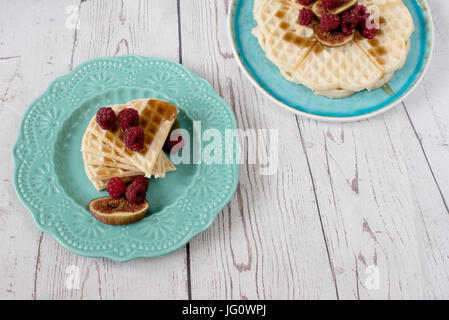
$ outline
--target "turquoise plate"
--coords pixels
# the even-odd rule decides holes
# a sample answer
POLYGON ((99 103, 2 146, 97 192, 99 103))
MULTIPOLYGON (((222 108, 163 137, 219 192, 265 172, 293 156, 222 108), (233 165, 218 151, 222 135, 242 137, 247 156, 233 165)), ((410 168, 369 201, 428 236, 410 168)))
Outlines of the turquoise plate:
POLYGON ((233 49, 241 68, 255 85, 263 92, 279 104, 306 117, 322 120, 333 121, 351 121, 364 119, 376 115, 389 109, 404 99, 417 85, 428 67, 433 47, 434 32, 431 14, 426 0, 402 0, 412 14, 415 30, 411 38, 411 51, 403 68, 395 73, 394 77, 388 84, 391 90, 378 89, 370 91, 365 90, 346 98, 334 99, 316 95, 310 90, 304 86, 287 81, 280 73, 278 68, 267 59, 256 38, 250 33, 257 24, 253 16, 253 11, 254 0, 232 0, 229 11, 229 32, 233 49))
POLYGON ((189 131, 191 151, 184 150, 191 159, 194 152, 197 158, 208 144, 201 139, 201 132, 207 129, 216 129, 222 136, 223 143, 227 129, 236 129, 236 121, 232 111, 207 82, 180 65, 167 60, 128 55, 119 57, 94 59, 80 65, 68 74, 55 80, 41 97, 32 103, 23 117, 19 134, 13 153, 15 165, 14 182, 18 196, 31 213, 38 227, 53 236, 65 247, 76 254, 92 257, 104 257, 118 261, 125 261, 139 257, 155 257, 169 253, 183 246, 194 236, 208 228, 216 216, 231 199, 238 183, 238 165, 231 158, 236 159, 239 142, 233 141, 228 149, 222 148, 222 164, 206 164, 203 160, 198 164, 179 164, 176 171, 170 173, 163 179, 151 179, 147 199, 150 204, 149 213, 142 221, 126 226, 111 226, 102 224, 92 217, 87 207, 90 200, 106 195, 105 191, 97 192, 85 174, 80 148, 83 134, 90 119, 100 107, 120 103, 125 103, 136 98, 153 97, 169 101, 178 107, 181 127, 189 131), (193 121, 200 121, 201 129, 193 121), (194 143, 200 147, 194 149, 194 143))

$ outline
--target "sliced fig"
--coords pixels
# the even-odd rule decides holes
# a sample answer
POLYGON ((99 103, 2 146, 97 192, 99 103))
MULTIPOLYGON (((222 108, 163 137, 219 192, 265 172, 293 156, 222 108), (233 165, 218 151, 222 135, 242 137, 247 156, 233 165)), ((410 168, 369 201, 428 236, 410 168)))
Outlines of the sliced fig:
POLYGON ((335 31, 326 32, 322 30, 319 24, 314 25, 314 31, 316 39, 323 45, 325 46, 332 47, 337 47, 342 46, 353 40, 355 32, 348 36, 343 35, 343 33, 333 30, 335 31))
POLYGON ((125 225, 137 222, 143 218, 148 210, 149 205, 147 201, 137 204, 131 203, 124 198, 116 199, 109 197, 100 197, 89 202, 89 209, 91 213, 96 219, 105 224, 112 225, 125 225))
POLYGON ((326 9, 323 4, 321 0, 317 0, 314 4, 313 3, 312 10, 317 17, 321 19, 322 14, 326 11, 333 14, 338 15, 350 9, 356 5, 357 4, 357 0, 345 0, 343 1, 334 8, 330 9, 326 9))
POLYGON ((319 0, 315 2, 312 7, 312 11, 314 12, 315 16, 321 19, 321 18, 323 14, 326 10, 324 7, 324 6, 321 1, 322 0, 319 0))

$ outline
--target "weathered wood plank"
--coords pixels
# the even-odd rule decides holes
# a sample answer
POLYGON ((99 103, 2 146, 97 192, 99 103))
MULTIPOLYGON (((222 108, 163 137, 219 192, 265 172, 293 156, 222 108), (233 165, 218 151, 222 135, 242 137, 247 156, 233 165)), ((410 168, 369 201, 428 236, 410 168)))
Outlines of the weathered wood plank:
POLYGON ((240 184, 232 201, 223 211, 209 230, 191 242, 191 269, 192 297, 210 299, 234 299, 319 298, 336 298, 336 293, 319 219, 311 181, 294 116, 270 103, 257 92, 239 70, 233 59, 227 33, 227 9, 229 1, 203 1, 181 2, 182 49, 184 65, 209 81, 221 96, 230 104, 236 114, 239 129, 278 129, 280 142, 279 149, 279 167, 273 176, 260 176, 258 165, 241 165, 240 170, 240 184))
POLYGON ((348 124, 329 124, 300 119, 298 123, 305 142, 316 189, 331 258, 335 267, 339 297, 345 299, 359 299, 447 298, 449 294, 448 282, 441 279, 448 279, 449 250, 447 230, 449 223, 447 212, 420 147, 403 108, 400 106, 384 115, 367 121, 348 124), (376 267, 379 273, 379 286, 368 283, 370 267, 376 267))
MULTIPOLYGON (((187 298, 187 274, 184 248, 166 257, 156 259, 140 259, 125 263, 116 263, 103 259, 89 259, 75 256, 57 244, 55 240, 49 237, 44 237, 40 246, 39 265, 36 283, 37 298, 88 299, 162 299, 166 298, 179 299, 187 298), (65 283, 68 276, 66 272, 71 265, 80 269, 80 289, 68 289, 65 283)), ((89 1, 81 3, 80 16, 80 27, 77 31, 73 54, 73 66, 89 59, 101 56, 111 56, 132 53, 150 56, 161 56, 178 60, 178 51, 176 0, 163 1, 89 1)))
POLYGON ((30 1, 3 1, 0 12, 0 114, 3 120, 0 129, 0 154, 2 166, 0 173, 0 178, 3 184, 0 193, 0 240, 2 244, 0 252, 0 271, 2 275, 0 279, 0 299, 30 299, 34 297, 36 265, 40 241, 42 234, 36 227, 31 216, 19 201, 13 188, 12 175, 14 171, 11 152, 16 139, 22 114, 31 102, 42 93, 55 76, 68 71, 74 31, 65 28, 65 8, 71 1, 30 1))
POLYGON ((447 63, 447 59, 449 52, 449 38, 447 32, 449 25, 446 17, 449 10, 449 2, 445 1, 440 1, 437 3, 430 3, 435 25, 435 49, 431 63, 422 83, 418 87, 405 101, 406 109, 424 151, 426 155, 426 159, 432 169, 432 173, 443 197, 446 205, 446 209, 449 210, 449 172, 446 167, 449 162, 449 107, 447 88, 447 83, 449 83, 449 66, 447 63))
MULTIPOLYGON (((180 1, 183 62, 186 66, 207 79, 234 109, 240 128, 279 129, 279 169, 274 176, 260 176, 258 164, 241 166, 239 188, 232 202, 224 209, 210 229, 191 242, 191 288, 193 298, 336 298, 336 287, 340 298, 449 298, 449 278, 448 211, 449 177, 445 166, 449 159, 447 94, 444 86, 448 79, 445 60, 449 51, 444 14, 447 3, 439 3, 443 10, 434 11, 437 34, 435 56, 423 83, 405 102, 405 109, 401 106, 378 118, 353 124, 325 124, 294 117, 258 94, 241 73, 233 60, 228 41, 226 23, 229 1, 180 1), (379 289, 369 289, 368 266, 377 266, 379 273, 379 289)), ((4 187, 0 191, 0 270, 4 276, 0 280, 0 299, 26 298, 101 299, 124 298, 187 298, 187 265, 184 249, 166 257, 151 260, 141 259, 127 263, 116 263, 102 259, 87 259, 71 254, 52 238, 38 231, 26 209, 19 203, 12 186, 13 165, 10 153, 16 137, 8 133, 18 131, 21 115, 32 100, 42 93, 50 82, 81 62, 94 57, 132 53, 178 59, 177 1, 89 1, 81 3, 81 28, 75 32, 65 26, 68 16, 65 10, 74 1, 4 1, 0 16, 0 115, 7 120, 0 130, 0 160, 3 165, 0 175, 4 187), (66 282, 70 266, 78 266, 81 276, 79 289, 67 289, 66 282)))

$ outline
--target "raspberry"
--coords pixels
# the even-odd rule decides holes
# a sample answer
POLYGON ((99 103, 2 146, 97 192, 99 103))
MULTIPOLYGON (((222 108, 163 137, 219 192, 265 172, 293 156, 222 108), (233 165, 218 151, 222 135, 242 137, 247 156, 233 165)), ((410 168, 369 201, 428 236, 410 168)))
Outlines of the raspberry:
POLYGON ((341 1, 342 0, 322 0, 322 2, 323 6, 327 9, 331 9, 336 7, 341 1))
POLYGON ((141 184, 136 183, 132 183, 127 187, 125 195, 127 200, 131 203, 140 203, 144 201, 146 194, 145 186, 141 184))
POLYGON ((112 177, 108 182, 107 187, 107 191, 112 198, 117 199, 118 199, 124 196, 127 188, 127 185, 121 179, 117 177, 112 177))
POLYGON ((343 35, 348 36, 352 34, 354 30, 357 26, 357 19, 354 14, 353 14, 349 12, 345 12, 341 17, 341 26, 343 35))
POLYGON ((140 184, 144 186, 145 188, 145 192, 148 188, 148 184, 149 184, 147 179, 144 176, 140 175, 142 176, 137 176, 133 181, 133 183, 138 184, 140 184))
POLYGON ((322 16, 321 21, 321 29, 326 32, 328 32, 334 30, 338 28, 340 24, 340 20, 339 16, 332 14, 328 13, 324 13, 322 16))
POLYGON ((297 0, 298 3, 302 5, 308 5, 314 0, 297 0))
POLYGON ((357 21, 360 25, 365 24, 366 21, 370 15, 370 14, 365 6, 361 5, 356 5, 351 11, 351 13, 355 16, 357 21))
POLYGON ((134 109, 130 108, 126 108, 119 112, 118 117, 119 123, 122 130, 125 131, 131 127, 133 127, 138 126, 139 122, 139 116, 138 112, 134 109))
POLYGON ((133 151, 141 151, 144 147, 144 131, 139 127, 132 127, 125 131, 123 140, 127 148, 128 148, 133 151))
POLYGON ((96 116, 96 121, 100 127, 104 130, 112 130, 115 128, 116 122, 116 115, 112 108, 108 107, 103 107, 98 110, 96 116))
POLYGON ((369 28, 366 27, 362 28, 362 33, 363 37, 367 38, 368 39, 372 39, 376 36, 377 32, 377 29, 375 28, 369 28))
POLYGON ((308 8, 304 8, 300 10, 299 17, 298 21, 300 25, 302 25, 306 26, 312 23, 314 18, 314 14, 312 10, 308 8))

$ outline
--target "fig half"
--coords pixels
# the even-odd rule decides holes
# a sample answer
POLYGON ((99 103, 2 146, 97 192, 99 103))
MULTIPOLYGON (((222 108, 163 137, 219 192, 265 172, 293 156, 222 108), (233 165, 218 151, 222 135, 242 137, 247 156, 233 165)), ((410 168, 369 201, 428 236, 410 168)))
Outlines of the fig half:
POLYGON ((321 0, 317 0, 314 4, 313 3, 312 10, 317 17, 321 19, 322 14, 326 11, 333 14, 337 15, 346 11, 350 9, 356 5, 357 4, 357 0, 345 0, 339 4, 334 8, 330 9, 326 9, 323 4, 321 0))
POLYGON ((89 209, 93 217, 105 224, 112 225, 125 225, 135 223, 143 218, 148 210, 149 205, 146 200, 139 204, 130 203, 125 198, 115 199, 111 197, 100 197, 89 202, 89 209))
POLYGON ((354 30, 351 35, 346 36, 342 33, 338 31, 334 31, 326 32, 322 30, 320 25, 316 24, 314 27, 314 31, 316 39, 323 45, 325 46, 332 47, 337 47, 342 46, 353 40, 355 32, 354 30))

